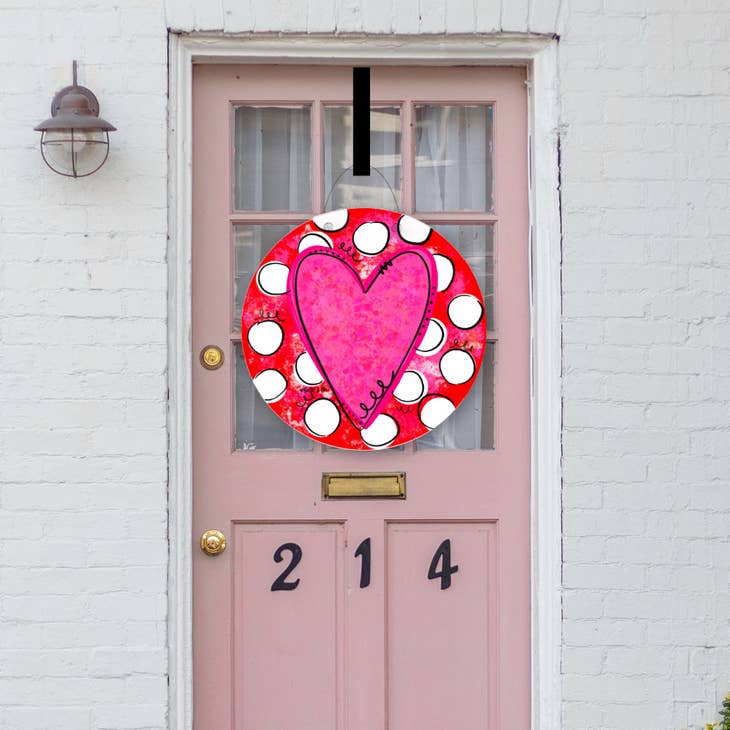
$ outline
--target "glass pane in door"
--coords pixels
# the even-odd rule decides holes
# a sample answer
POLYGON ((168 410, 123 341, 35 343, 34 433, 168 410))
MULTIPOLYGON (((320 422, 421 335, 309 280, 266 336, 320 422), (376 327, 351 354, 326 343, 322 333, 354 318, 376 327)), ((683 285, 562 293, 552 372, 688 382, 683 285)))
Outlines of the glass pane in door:
POLYGON ((312 450, 313 442, 285 423, 273 411, 255 390, 243 356, 241 344, 238 340, 235 344, 234 404, 235 410, 235 438, 234 449, 239 450, 268 449, 285 449, 312 450))
MULTIPOLYGON (((417 449, 494 449, 494 372, 495 342, 490 342, 487 346, 480 372, 470 391, 459 407, 444 423, 418 440, 417 449)), ((438 224, 433 227, 458 249, 475 274, 484 298, 488 337, 494 331, 495 323, 494 300, 494 227, 490 225, 446 225, 438 224)))
POLYGON ((237 106, 234 112, 234 209, 244 211, 308 211, 311 207, 311 108, 309 104, 297 107, 237 106))
POLYGON ((268 224, 262 225, 241 224, 233 226, 234 259, 232 331, 236 331, 240 328, 242 307, 245 296, 253 276, 264 257, 275 244, 296 226, 289 224, 268 224))
POLYGON ((492 133, 493 107, 489 105, 444 105, 422 104, 415 106, 415 177, 416 209, 420 211, 455 211, 460 210, 491 211, 493 207, 492 180, 492 133))
POLYGON ((485 352, 481 371, 465 399, 461 403, 454 413, 439 426, 416 441, 418 449, 453 449, 457 450, 494 449, 494 385, 495 343, 488 343, 485 352))
POLYGON ((346 106, 325 106, 324 111, 324 187, 325 210, 331 210, 348 207, 374 207, 395 210, 400 209, 401 191, 401 120, 399 107, 371 108, 370 121, 371 171, 369 176, 354 176, 352 170, 353 158, 352 149, 353 119, 352 105, 346 106))
MULTIPOLYGON (((234 397, 235 419, 234 423, 235 429, 234 448, 247 450, 254 449, 312 449, 312 442, 287 425, 273 412, 256 391, 243 358, 241 343, 237 340, 235 348, 234 397)), ((261 260, 271 247, 292 229, 293 225, 279 224, 262 225, 243 224, 234 226, 233 234, 234 250, 233 311, 232 332, 240 329, 241 310, 246 291, 261 260)))
POLYGON ((486 320, 488 333, 495 331, 494 272, 494 225, 457 225, 437 224, 433 227, 456 248, 469 265, 475 275, 485 302, 486 320))

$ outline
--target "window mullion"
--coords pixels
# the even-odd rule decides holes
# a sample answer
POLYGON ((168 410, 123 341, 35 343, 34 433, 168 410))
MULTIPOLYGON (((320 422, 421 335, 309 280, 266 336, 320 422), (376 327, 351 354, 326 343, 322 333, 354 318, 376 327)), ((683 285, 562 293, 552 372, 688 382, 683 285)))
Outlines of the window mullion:
POLYGON ((413 131, 413 100, 404 98, 401 115, 401 161, 402 165, 401 182, 401 202, 402 211, 409 214, 413 213, 415 209, 415 164, 414 155, 415 143, 413 131))
POLYGON ((323 105, 321 99, 313 99, 312 104, 311 137, 311 157, 312 191, 312 210, 315 215, 322 212, 324 207, 323 192, 323 181, 324 173, 323 166, 324 162, 323 139, 323 105))

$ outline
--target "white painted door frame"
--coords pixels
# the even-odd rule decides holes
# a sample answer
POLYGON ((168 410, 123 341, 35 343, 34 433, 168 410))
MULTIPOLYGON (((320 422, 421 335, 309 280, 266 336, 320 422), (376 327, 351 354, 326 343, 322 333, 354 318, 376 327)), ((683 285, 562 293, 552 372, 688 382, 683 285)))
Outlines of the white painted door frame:
POLYGON ((168 259, 169 519, 168 641, 169 645, 169 730, 192 730, 192 541, 191 335, 192 107, 192 63, 336 63, 342 65, 525 65, 528 71, 529 105, 531 340, 531 417, 532 675, 532 730, 558 730, 560 726, 561 576, 561 298, 560 283, 561 249, 558 153, 559 114, 557 40, 550 36, 520 34, 415 36, 276 34, 201 34, 169 35, 168 177, 169 231, 168 259))

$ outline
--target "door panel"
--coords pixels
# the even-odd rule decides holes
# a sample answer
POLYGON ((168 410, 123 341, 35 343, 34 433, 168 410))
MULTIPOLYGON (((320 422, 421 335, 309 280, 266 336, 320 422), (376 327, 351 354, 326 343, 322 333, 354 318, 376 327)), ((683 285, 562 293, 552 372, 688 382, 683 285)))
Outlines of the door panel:
POLYGON ((247 523, 232 525, 234 599, 232 628, 235 645, 233 663, 236 726, 246 730, 261 730, 290 727, 293 718, 297 718, 297 727, 306 730, 337 727, 340 672, 342 605, 342 555, 343 529, 340 523, 247 523))
POLYGON ((193 77, 193 536, 193 547, 207 528, 225 532, 230 548, 213 558, 194 547, 194 722, 196 730, 398 730, 450 728, 502 730, 528 727, 530 702, 529 517, 529 323, 525 72, 520 68, 371 68, 371 94, 378 161, 401 209, 443 230, 479 269, 490 318, 489 346, 480 378, 484 386, 444 424, 417 443, 381 452, 350 453, 315 445, 278 422, 253 392, 241 362, 236 313, 252 271, 279 234, 327 208, 377 196, 379 205, 396 206, 378 179, 362 186, 348 174, 348 107, 351 94, 351 67, 195 65, 193 77), (406 472, 406 499, 322 499, 322 472, 379 472, 406 472), (222 346, 226 357, 220 370, 204 370, 197 355, 208 343, 222 346), (451 555, 450 585, 442 589, 443 552, 428 575, 436 551, 448 539, 451 555), (302 555, 283 581, 288 590, 270 590, 295 554, 297 545, 302 555), (369 539, 370 581, 364 581, 362 544, 369 539), (257 151, 257 139, 273 139, 269 149, 257 151), (329 197, 334 180, 344 172, 340 187, 329 197), (462 174, 479 184, 461 186, 462 174))
POLYGON ((469 727, 487 729, 494 698, 496 646, 493 620, 496 612, 495 551, 495 523, 424 522, 420 523, 389 523, 387 533, 388 569, 387 605, 388 654, 388 730, 440 730, 457 726, 468 719, 469 727), (423 580, 432 561, 439 576, 423 580), (437 552, 447 539, 450 550, 437 552))

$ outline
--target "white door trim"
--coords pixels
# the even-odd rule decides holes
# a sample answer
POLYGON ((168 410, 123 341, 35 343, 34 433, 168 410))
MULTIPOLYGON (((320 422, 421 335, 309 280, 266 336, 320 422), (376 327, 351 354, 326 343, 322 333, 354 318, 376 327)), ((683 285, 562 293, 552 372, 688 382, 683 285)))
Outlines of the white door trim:
POLYGON ((528 69, 529 105, 532 440, 531 446, 532 716, 532 730, 557 730, 560 726, 561 570, 561 305, 560 286, 561 244, 558 143, 559 110, 557 40, 551 36, 519 34, 423 36, 405 36, 278 34, 169 34, 168 178, 169 232, 168 256, 169 518, 168 642, 169 646, 169 730, 192 730, 192 542, 191 321, 192 123, 192 64, 209 62, 252 63, 280 62, 295 63, 465 65, 525 65, 528 69))

